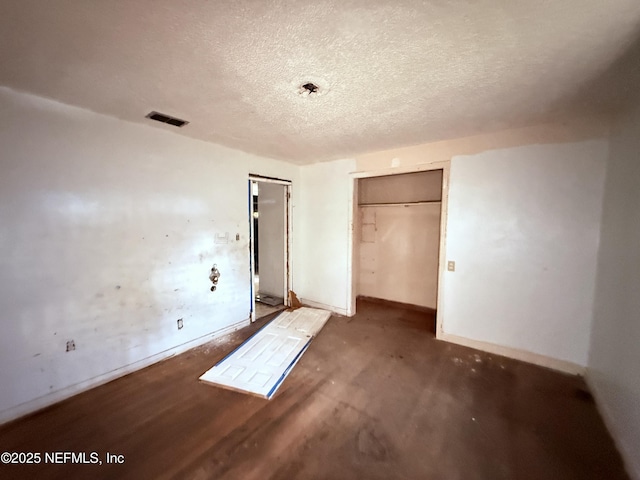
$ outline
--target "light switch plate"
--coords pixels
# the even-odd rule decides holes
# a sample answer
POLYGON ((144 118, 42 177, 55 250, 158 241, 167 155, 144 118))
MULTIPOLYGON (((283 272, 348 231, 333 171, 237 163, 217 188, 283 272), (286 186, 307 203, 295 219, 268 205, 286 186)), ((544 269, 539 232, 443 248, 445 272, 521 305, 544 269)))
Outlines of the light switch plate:
POLYGON ((447 270, 453 272, 455 271, 455 261, 448 261, 447 264, 447 270))

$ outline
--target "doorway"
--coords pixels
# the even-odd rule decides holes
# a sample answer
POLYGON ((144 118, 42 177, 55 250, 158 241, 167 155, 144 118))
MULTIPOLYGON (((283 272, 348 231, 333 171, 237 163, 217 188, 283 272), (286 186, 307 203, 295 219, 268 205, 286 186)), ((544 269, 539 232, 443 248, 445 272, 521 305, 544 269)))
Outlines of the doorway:
POLYGON ((441 288, 445 262, 444 246, 447 204, 448 165, 439 162, 417 171, 366 173, 355 174, 354 183, 354 230, 352 240, 352 309, 356 310, 356 298, 368 302, 379 302, 425 312, 429 318, 427 328, 439 338, 441 331, 441 288))
POLYGON ((251 285, 251 322, 265 316, 284 309, 288 306, 288 292, 290 288, 290 189, 291 185, 289 181, 251 175, 249 179, 250 253, 251 285))

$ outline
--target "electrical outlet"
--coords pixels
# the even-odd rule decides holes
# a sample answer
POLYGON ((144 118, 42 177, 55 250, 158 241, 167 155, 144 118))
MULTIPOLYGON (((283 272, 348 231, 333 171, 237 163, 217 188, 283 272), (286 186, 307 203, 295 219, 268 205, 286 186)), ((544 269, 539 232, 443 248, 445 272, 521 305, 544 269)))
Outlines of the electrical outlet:
POLYGON ((67 341, 66 346, 66 352, 72 351, 76 349, 75 343, 74 340, 69 340, 71 341, 67 341))
POLYGON ((183 328, 183 319, 181 318, 177 320, 177 327, 179 330, 183 328))
POLYGON ((447 263, 447 267, 448 271, 455 272, 455 261, 448 261, 447 263))

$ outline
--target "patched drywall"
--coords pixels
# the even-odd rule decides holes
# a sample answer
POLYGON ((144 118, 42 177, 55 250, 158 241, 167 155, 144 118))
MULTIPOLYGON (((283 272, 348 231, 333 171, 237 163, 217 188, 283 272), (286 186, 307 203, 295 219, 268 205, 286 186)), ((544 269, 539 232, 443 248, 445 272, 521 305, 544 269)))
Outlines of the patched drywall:
POLYGON ((89 112, 0 87, 0 134, 2 173, 0 177, 0 294, 2 333, 0 341, 0 421, 17 416, 144 365, 247 322, 250 309, 247 184, 249 172, 297 180, 297 167, 89 112), (210 292, 209 271, 214 262, 222 273, 216 292, 210 292))
POLYGON ((606 421, 626 461, 628 469, 635 479, 640 479, 640 369, 640 280, 640 105, 635 110, 621 119, 615 127, 611 137, 603 209, 597 280, 587 377, 606 421))
POLYGON ((446 260, 456 262, 456 272, 445 272, 442 308, 444 333, 534 353, 586 366, 592 310, 607 143, 605 139, 553 145, 537 145, 489 151, 474 155, 453 157, 451 163, 446 244, 446 260))

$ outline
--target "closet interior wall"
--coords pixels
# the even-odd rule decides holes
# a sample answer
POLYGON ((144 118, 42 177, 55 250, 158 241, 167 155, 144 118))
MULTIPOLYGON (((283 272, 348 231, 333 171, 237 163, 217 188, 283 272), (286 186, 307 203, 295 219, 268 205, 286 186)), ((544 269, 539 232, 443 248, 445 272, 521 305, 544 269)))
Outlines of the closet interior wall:
POLYGON ((442 189, 442 170, 358 179, 358 250, 359 262, 357 284, 357 295, 387 300, 435 309, 437 301, 438 262, 442 189))

